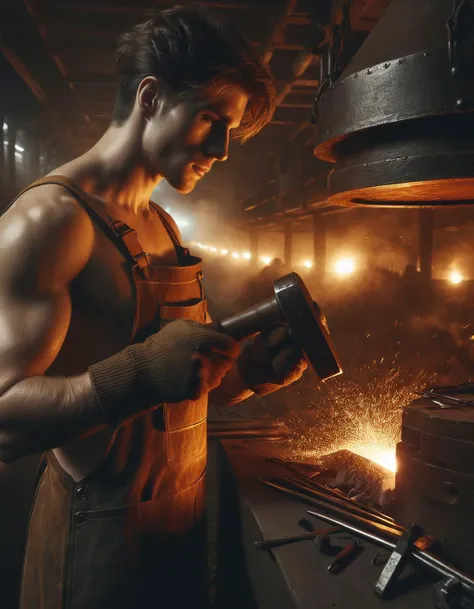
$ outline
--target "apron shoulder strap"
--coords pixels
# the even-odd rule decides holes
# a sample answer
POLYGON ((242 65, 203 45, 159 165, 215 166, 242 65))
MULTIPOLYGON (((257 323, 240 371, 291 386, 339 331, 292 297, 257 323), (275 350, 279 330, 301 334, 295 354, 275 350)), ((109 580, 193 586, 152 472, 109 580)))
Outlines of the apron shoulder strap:
POLYGON ((156 212, 164 226, 165 229, 174 245, 177 255, 180 264, 185 265, 188 258, 190 254, 189 249, 182 246, 179 238, 176 232, 161 208, 154 201, 150 201, 152 207, 156 212))
POLYGON ((118 247, 126 256, 133 265, 142 270, 148 266, 147 256, 140 244, 136 235, 136 231, 124 223, 109 216, 105 210, 101 208, 93 198, 70 179, 61 175, 51 175, 37 180, 21 191, 10 204, 9 207, 22 195, 26 192, 41 185, 52 184, 58 185, 63 187, 75 194, 79 203, 89 215, 92 218, 97 222, 104 232, 116 242, 118 247))
POLYGON ((162 222, 168 234, 172 241, 175 246, 181 246, 179 238, 173 227, 166 216, 163 212, 159 205, 152 201, 150 201, 152 208, 156 211, 162 222))

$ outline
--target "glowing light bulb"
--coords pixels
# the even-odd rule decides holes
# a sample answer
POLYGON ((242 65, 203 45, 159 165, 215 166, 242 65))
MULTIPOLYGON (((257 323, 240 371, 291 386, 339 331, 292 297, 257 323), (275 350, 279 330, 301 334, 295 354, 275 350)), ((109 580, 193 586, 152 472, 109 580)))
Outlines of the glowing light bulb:
POLYGON ((221 249, 220 251, 222 255, 226 255, 228 254, 228 250, 226 249, 221 249))
POLYGON ((458 272, 459 271, 453 270, 450 274, 448 278, 451 284, 457 285, 460 284, 463 280, 463 276, 458 272))
POLYGON ((310 260, 306 260, 302 262, 302 264, 304 267, 309 269, 313 267, 313 262, 310 260))
POLYGON ((217 252, 217 248, 213 246, 212 246, 209 248, 211 252, 217 252))
POLYGON ((336 262, 335 269, 336 273, 341 276, 345 276, 349 275, 353 273, 355 269, 355 264, 353 258, 342 258, 336 262))
POLYGON ((269 265, 271 261, 271 257, 269 256, 262 256, 261 255, 260 260, 264 265, 269 265))
POLYGON ((232 256, 234 259, 238 259, 240 258, 240 254, 238 252, 234 252, 233 251, 232 256))
POLYGON ((249 260, 253 257, 252 256, 250 252, 244 252, 242 255, 243 258, 247 260, 249 260))

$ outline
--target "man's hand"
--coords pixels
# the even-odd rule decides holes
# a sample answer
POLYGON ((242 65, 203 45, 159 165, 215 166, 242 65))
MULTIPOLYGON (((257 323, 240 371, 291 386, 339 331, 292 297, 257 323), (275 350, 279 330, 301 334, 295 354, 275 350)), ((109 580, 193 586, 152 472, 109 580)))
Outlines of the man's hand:
POLYGON ((246 347, 239 358, 238 363, 240 374, 247 386, 258 395, 265 395, 291 384, 300 378, 307 367, 306 361, 298 344, 287 328, 279 327, 274 330, 267 336, 258 335, 253 343, 246 347))
POLYGON ((198 399, 219 385, 222 379, 232 366, 233 362, 239 353, 239 346, 235 340, 204 325, 188 320, 177 320, 167 324, 164 328, 147 338, 144 343, 135 344, 108 358, 91 366, 89 372, 93 389, 102 407, 105 419, 99 422, 115 425, 155 405, 166 402, 179 402, 198 399))
POLYGON ((165 402, 178 402, 190 399, 196 399, 201 396, 208 393, 219 385, 222 379, 231 368, 235 359, 239 353, 239 346, 235 340, 204 325, 189 320, 177 320, 167 325, 157 333, 149 337, 144 343, 153 355, 154 374, 161 375, 161 391, 165 402))

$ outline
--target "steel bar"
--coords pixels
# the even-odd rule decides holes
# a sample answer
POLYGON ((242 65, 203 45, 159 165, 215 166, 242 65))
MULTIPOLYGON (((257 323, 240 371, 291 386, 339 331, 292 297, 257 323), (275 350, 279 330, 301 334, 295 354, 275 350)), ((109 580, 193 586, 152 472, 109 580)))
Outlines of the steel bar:
POLYGON ((266 486, 295 499, 322 509, 329 510, 339 515, 344 516, 357 523, 368 527, 378 532, 384 533, 394 538, 398 539, 401 534, 400 530, 395 528, 391 525, 372 521, 368 517, 366 518, 352 513, 348 513, 346 509, 334 506, 330 504, 325 500, 319 500, 308 495, 288 488, 279 484, 266 480, 260 479, 260 482, 266 486))
POLYGON ((466 406, 470 407, 474 407, 474 401, 465 400, 441 393, 429 391, 421 391, 417 393, 423 397, 434 400, 436 399, 450 403, 453 405, 466 406))
POLYGON ((377 518, 392 526, 397 526, 393 518, 376 509, 349 498, 342 493, 335 493, 330 489, 315 482, 311 482, 307 481, 303 482, 291 479, 287 479, 292 483, 307 487, 309 491, 315 493, 319 496, 326 496, 333 499, 339 504, 339 502, 345 503, 348 507, 349 510, 354 507, 372 515, 377 518))
POLYGON ((283 440, 288 438, 289 434, 281 431, 282 430, 274 431, 266 431, 244 430, 218 430, 220 431, 209 430, 207 434, 209 438, 215 438, 238 439, 243 438, 248 439, 277 440, 283 440))
POLYGON ((376 513, 366 510, 364 506, 348 499, 337 498, 333 496, 328 495, 299 482, 286 479, 284 479, 283 482, 288 482, 297 489, 305 491, 309 493, 317 499, 346 510, 360 517, 369 518, 375 522, 403 532, 404 528, 397 524, 392 520, 376 513))

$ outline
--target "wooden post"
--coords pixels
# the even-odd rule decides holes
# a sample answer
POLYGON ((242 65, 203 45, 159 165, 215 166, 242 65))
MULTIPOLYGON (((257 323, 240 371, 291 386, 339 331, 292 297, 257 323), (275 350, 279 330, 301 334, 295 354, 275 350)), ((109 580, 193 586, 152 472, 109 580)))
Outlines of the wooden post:
POLYGON ((314 214, 312 217, 313 227, 313 255, 315 270, 318 275, 324 275, 326 268, 327 245, 326 232, 326 225, 323 215, 314 214))
POLYGON ((0 184, 3 184, 5 179, 6 174, 5 155, 4 153, 5 149, 4 143, 5 138, 5 134, 3 131, 3 125, 6 121, 5 113, 1 107, 0 110, 0 128, 1 130, 0 135, 1 139, 0 152, 0 184))
POLYGON ((252 266, 257 265, 258 261, 258 242, 259 240, 258 229, 254 228, 250 232, 250 252, 252 257, 250 262, 252 266))
POLYGON ((7 190, 13 192, 16 190, 16 167, 15 148, 17 133, 17 128, 13 119, 9 117, 7 136, 7 168, 6 177, 7 190))
POLYGON ((418 219, 418 256, 420 273, 422 278, 426 280, 431 280, 432 276, 433 248, 433 238, 434 218, 432 209, 420 209, 418 219))
POLYGON ((291 270, 292 266, 292 246, 293 236, 292 227, 289 223, 284 225, 284 263, 288 270, 291 270))
POLYGON ((36 129, 29 133, 29 166, 28 168, 31 179, 35 180, 40 177, 40 143, 38 135, 38 130, 36 129))

